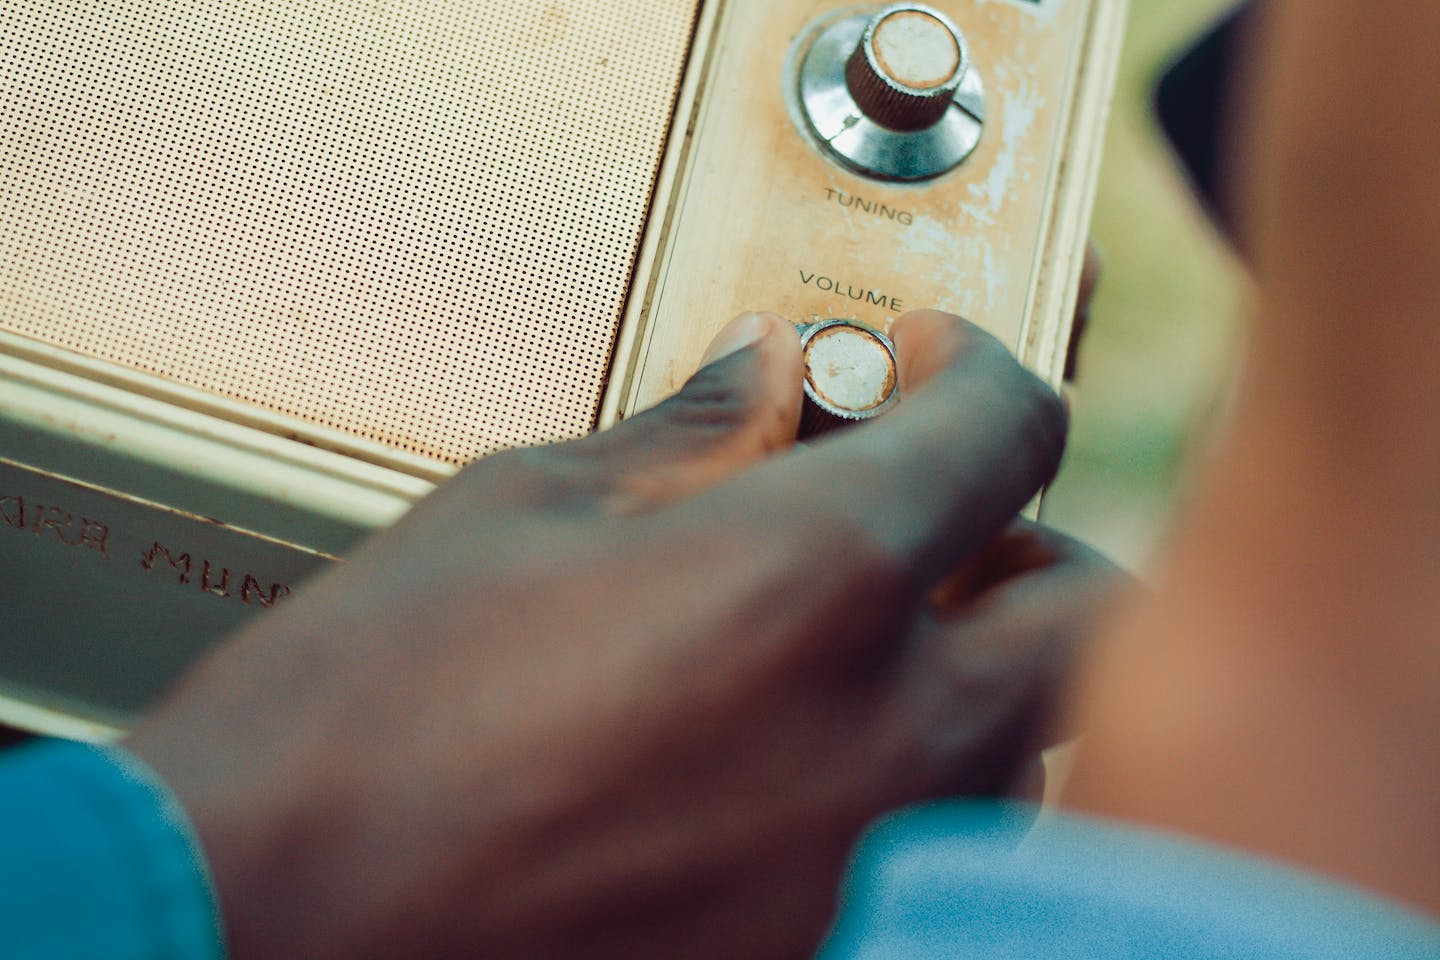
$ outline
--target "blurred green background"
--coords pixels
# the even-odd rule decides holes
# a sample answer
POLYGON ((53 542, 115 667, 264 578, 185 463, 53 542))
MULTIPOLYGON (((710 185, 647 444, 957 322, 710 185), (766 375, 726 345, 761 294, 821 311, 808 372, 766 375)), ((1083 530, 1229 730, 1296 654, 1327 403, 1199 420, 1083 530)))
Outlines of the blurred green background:
POLYGON ((1185 468, 1230 379, 1239 320, 1246 295, 1244 278, 1231 251, 1193 199, 1188 184, 1152 115, 1152 88, 1165 67, 1233 4, 1233 0, 1131 0, 1128 30, 1109 131, 1092 231, 1104 259, 1104 271, 1093 305, 1072 406, 1072 435, 1065 465, 1045 504, 1046 520, 1093 543, 1127 566, 1140 566, 1159 544, 1185 486, 1185 468))

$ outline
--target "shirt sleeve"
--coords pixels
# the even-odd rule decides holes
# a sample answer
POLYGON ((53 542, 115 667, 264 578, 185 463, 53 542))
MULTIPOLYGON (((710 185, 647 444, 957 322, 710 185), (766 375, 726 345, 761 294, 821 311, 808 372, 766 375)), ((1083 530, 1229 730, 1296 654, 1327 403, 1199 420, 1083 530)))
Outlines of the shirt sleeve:
POLYGON ((179 805, 150 770, 124 750, 59 741, 43 741, 0 753, 0 953, 9 960, 92 958, 102 960, 219 960, 224 954, 217 910, 201 850, 179 805))
POLYGON ((1032 807, 968 803, 924 808, 893 817, 873 829, 856 853, 843 890, 840 916, 819 958, 828 960, 1243 960, 1440 960, 1440 925, 1418 914, 1350 888, 1272 862, 1158 833, 1080 817, 1046 813, 1037 824, 1032 807))

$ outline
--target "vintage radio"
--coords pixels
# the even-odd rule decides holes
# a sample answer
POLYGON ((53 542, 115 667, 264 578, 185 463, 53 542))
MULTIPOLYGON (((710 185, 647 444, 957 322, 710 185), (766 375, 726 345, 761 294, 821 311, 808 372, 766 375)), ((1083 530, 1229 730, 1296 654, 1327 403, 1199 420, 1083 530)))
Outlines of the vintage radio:
POLYGON ((932 4, 846 6, 811 0, 9 0, 0 30, 0 686, 0 722, 91 736, 121 726, 209 642, 284 599, 302 579, 402 512, 465 461, 502 448, 577 436, 659 401, 685 380, 718 327, 744 308, 775 309, 800 323, 845 318, 882 333, 904 309, 933 306, 968 316, 994 332, 1043 377, 1058 381, 1068 336, 1125 0, 932 0, 932 4))

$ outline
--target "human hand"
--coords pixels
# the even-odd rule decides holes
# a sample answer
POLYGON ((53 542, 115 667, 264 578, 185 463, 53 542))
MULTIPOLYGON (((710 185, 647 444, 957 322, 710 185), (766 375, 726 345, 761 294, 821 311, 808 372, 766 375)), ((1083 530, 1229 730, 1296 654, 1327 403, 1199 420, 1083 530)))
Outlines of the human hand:
POLYGON ((210 858, 234 956, 795 957, 812 949, 828 920, 842 860, 857 831, 880 810, 939 794, 999 792, 1029 758, 1080 623, 1068 601, 1094 595, 1101 562, 1066 540, 1013 521, 1059 463, 1065 430, 1061 403, 986 333, 944 314, 912 313, 895 324, 905 403, 885 418, 790 452, 800 410, 800 358, 792 326, 774 315, 747 315, 725 331, 706 365, 675 398, 607 433, 569 444, 499 454, 470 467, 360 552, 221 648, 137 732, 128 745, 163 775, 189 809, 210 858))

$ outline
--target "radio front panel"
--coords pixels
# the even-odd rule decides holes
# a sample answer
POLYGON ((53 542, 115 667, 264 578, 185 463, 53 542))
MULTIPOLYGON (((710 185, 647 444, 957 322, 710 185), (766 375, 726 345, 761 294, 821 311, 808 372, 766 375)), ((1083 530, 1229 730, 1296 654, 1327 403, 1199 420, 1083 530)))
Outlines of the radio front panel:
POLYGON ((400 0, 360 4, 335 0, 13 0, 0 27, 0 590, 11 611, 0 623, 0 721, 91 736, 121 726, 191 660, 234 625, 303 592, 303 582, 471 459, 504 448, 574 437, 659 402, 691 374, 713 333, 740 310, 775 309, 806 330, 872 331, 877 344, 904 310, 932 306, 971 317, 1053 383, 1063 367, 1125 0, 934 0, 930 5, 853 5, 815 0, 400 0))
POLYGON ((966 0, 940 4, 968 46, 969 73, 984 79, 978 140, 956 167, 916 182, 857 172, 825 149, 808 126, 799 88, 805 61, 836 22, 870 19, 877 6, 841 7, 814 0, 735 4, 719 27, 702 99, 694 111, 690 165, 676 199, 664 256, 653 282, 645 328, 635 339, 634 380, 616 409, 647 407, 675 390, 693 370, 711 336, 732 314, 759 304, 801 322, 851 317, 883 331, 906 309, 937 308, 968 317, 991 331, 1047 379, 1058 383, 1079 270, 1098 160, 1096 137, 1108 102, 1123 9, 1121 4, 1014 0, 966 0))

